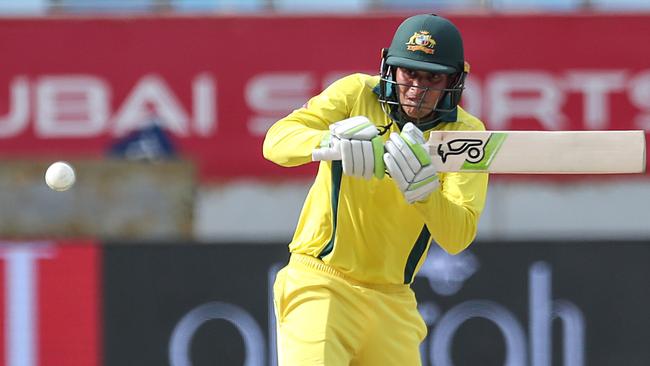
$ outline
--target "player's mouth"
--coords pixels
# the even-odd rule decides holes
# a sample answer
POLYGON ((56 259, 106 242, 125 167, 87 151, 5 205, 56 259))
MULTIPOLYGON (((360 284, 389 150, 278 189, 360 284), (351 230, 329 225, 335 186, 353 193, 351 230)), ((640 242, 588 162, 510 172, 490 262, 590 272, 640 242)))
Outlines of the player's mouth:
POLYGON ((413 105, 414 106, 408 105, 402 105, 402 108, 405 114, 412 118, 418 118, 416 119, 422 118, 430 114, 432 110, 433 109, 421 106, 420 107, 413 105))

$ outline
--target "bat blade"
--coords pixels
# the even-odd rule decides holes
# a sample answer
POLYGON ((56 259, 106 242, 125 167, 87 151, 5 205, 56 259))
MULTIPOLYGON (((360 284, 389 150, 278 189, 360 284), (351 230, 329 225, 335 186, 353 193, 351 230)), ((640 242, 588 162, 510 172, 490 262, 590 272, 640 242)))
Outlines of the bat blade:
POLYGON ((641 173, 645 171, 646 144, 644 130, 632 131, 432 131, 427 143, 433 162, 441 172, 478 172, 520 174, 600 174, 641 173))

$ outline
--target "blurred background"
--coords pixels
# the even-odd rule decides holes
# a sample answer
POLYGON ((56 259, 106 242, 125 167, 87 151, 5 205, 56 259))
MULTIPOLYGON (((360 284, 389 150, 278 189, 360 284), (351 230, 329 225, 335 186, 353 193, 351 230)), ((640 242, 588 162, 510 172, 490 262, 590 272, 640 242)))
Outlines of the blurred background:
MULTIPOLYGON (((650 51, 644 46, 650 33, 650 1, 646 0, 238 0, 0 0, 0 287, 0 366, 275 365, 275 333, 270 292, 275 273, 288 259, 287 247, 317 165, 281 169, 262 158, 262 141, 267 128, 341 76, 357 72, 378 74, 381 47, 387 47, 398 24, 409 15, 432 12, 449 17, 461 30, 471 71, 461 105, 484 121, 490 130, 650 130, 650 51), (71 162, 77 172, 77 184, 67 192, 50 191, 43 179, 46 167, 58 159, 71 162)), ((475 244, 459 256, 449 256, 433 245, 414 285, 429 333, 421 348, 422 365, 532 365, 649 365, 650 265, 650 179, 642 174, 607 176, 493 176, 475 244)))

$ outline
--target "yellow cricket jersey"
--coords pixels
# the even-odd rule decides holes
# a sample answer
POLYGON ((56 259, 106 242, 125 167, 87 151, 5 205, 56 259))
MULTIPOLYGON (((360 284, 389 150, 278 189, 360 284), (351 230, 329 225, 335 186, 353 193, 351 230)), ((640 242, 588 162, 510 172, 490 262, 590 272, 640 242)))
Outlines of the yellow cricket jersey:
MULTIPOLYGON (((485 203, 488 175, 483 173, 439 173, 440 188, 432 193, 425 201, 408 204, 396 183, 388 176, 380 180, 374 177, 370 180, 343 175, 341 162, 320 162, 317 175, 304 204, 294 236, 289 246, 290 252, 305 254, 318 258, 353 279, 370 284, 409 284, 423 262, 432 239, 448 253, 456 254, 465 249, 475 237, 479 218, 485 203)), ((383 111, 377 99, 376 88, 380 77, 361 74, 354 74, 338 80, 320 94, 314 97, 304 106, 274 124, 267 133, 263 148, 264 157, 280 165, 288 167, 311 163, 311 155, 332 123, 354 116, 365 116, 378 126, 389 125, 390 119, 383 111)), ((485 130, 481 121, 458 107, 452 121, 439 123, 433 130, 485 130)), ((400 131, 394 123, 389 131, 400 131)), ((387 141, 389 132, 382 136, 387 141)))

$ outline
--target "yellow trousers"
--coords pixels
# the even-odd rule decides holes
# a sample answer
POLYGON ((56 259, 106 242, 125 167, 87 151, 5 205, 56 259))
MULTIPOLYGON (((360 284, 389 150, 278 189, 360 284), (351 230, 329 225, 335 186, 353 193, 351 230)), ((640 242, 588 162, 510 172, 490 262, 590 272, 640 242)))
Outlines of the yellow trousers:
POLYGON ((414 294, 408 285, 365 285, 348 278, 343 274, 313 257, 297 254, 292 254, 289 264, 278 272, 274 286, 274 300, 277 323, 278 359, 280 366, 313 366, 317 365, 338 366, 392 366, 403 366, 420 365, 419 345, 426 336, 427 329, 418 311, 414 294))

